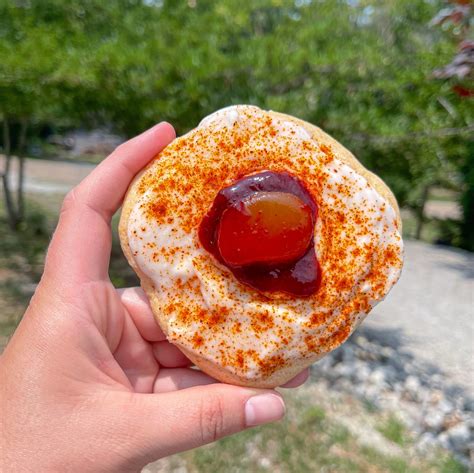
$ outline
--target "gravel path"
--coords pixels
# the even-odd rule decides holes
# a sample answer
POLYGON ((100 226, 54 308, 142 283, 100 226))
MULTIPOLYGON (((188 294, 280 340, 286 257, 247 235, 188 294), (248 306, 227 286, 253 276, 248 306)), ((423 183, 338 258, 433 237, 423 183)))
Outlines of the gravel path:
MULTIPOLYGON (((412 241, 406 241, 406 261, 403 273, 399 282, 383 303, 379 305, 364 323, 365 327, 374 329, 381 336, 401 344, 419 358, 438 367, 452 381, 467 389, 470 393, 474 393, 474 255, 466 252, 412 241)), ((93 169, 94 165, 40 160, 28 160, 26 171, 26 191, 33 193, 52 193, 65 194, 70 188, 81 180, 93 169)))
POLYGON ((377 328, 377 332, 401 341, 414 355, 425 361, 435 365, 453 381, 468 390, 471 394, 474 393, 474 255, 468 252, 411 241, 406 241, 405 265, 401 279, 384 301, 378 305, 363 324, 369 328, 377 328))
MULTIPOLYGON (((25 169, 25 181, 24 185, 26 193, 44 193, 65 194, 74 186, 87 176, 95 166, 94 164, 71 162, 34 159, 27 159, 25 169)), ((13 160, 13 173, 17 172, 17 160, 13 160)), ((3 169, 4 163, 4 157, 0 155, 0 169, 3 169)), ((12 180, 12 188, 17 184, 16 175, 12 180)))

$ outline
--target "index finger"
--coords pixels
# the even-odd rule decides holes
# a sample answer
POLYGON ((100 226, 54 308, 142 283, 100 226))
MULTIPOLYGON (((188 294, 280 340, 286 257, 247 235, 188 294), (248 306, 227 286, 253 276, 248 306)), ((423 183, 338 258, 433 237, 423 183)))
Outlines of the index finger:
POLYGON ((74 198, 78 204, 89 206, 107 219, 111 218, 120 205, 124 195, 131 181, 137 173, 169 143, 175 138, 174 128, 168 123, 162 122, 134 138, 122 144, 79 184, 74 191, 74 198))
POLYGON ((136 174, 164 148, 176 136, 173 127, 165 121, 121 145, 89 174, 81 183, 68 194, 63 204, 59 222, 50 247, 45 269, 53 268, 55 273, 60 274, 63 279, 97 280, 107 277, 112 239, 110 220, 120 205, 130 183, 136 174))

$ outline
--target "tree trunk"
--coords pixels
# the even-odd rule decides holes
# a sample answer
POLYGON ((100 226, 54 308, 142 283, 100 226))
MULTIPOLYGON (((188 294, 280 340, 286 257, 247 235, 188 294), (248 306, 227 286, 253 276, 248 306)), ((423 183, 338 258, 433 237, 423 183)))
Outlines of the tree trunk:
POLYGON ((415 238, 420 241, 421 235, 424 222, 424 212, 429 193, 430 188, 429 184, 423 188, 421 199, 421 204, 416 211, 416 218, 417 220, 416 225, 415 238))
POLYGON ((11 154, 10 129, 8 118, 4 116, 3 125, 3 139, 5 159, 5 164, 4 171, 2 175, 2 179, 4 192, 8 223, 12 230, 16 230, 18 221, 17 220, 17 213, 14 205, 12 193, 10 186, 10 177, 12 157, 11 154))
POLYGON ((25 149, 26 141, 26 135, 28 123, 26 118, 21 119, 21 125, 19 141, 18 145, 19 167, 18 179, 17 196, 17 223, 23 222, 24 217, 24 179, 25 157, 24 153, 25 149))

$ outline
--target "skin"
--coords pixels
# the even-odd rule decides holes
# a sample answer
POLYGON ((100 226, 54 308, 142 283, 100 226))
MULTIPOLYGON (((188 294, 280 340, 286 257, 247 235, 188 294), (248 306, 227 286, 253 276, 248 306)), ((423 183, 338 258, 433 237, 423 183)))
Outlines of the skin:
MULTIPOLYGON (((58 223, 46 259, 44 274, 21 322, 0 359, 0 471, 73 472, 136 472, 148 463, 162 457, 200 446, 253 426, 282 419, 285 403, 275 390, 258 390, 223 384, 190 367, 190 362, 178 349, 169 343, 155 322, 146 298, 140 288, 116 290, 109 279, 108 270, 112 239, 110 223, 133 177, 176 136, 173 129, 168 123, 160 123, 141 135, 120 146, 65 198, 58 223)), ((296 387, 306 380, 308 372, 304 371, 284 387, 296 387)))

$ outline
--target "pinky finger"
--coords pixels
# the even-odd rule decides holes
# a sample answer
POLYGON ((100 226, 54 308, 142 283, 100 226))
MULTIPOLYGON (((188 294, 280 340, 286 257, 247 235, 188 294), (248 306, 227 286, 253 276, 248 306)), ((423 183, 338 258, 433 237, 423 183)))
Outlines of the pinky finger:
POLYGON ((298 387, 306 382, 309 377, 309 368, 306 368, 292 379, 286 383, 281 386, 283 388, 294 388, 298 387))
POLYGON ((174 368, 190 366, 192 363, 179 349, 179 348, 173 345, 166 340, 162 341, 156 342, 153 345, 153 352, 156 359, 161 366, 167 368, 174 368))

